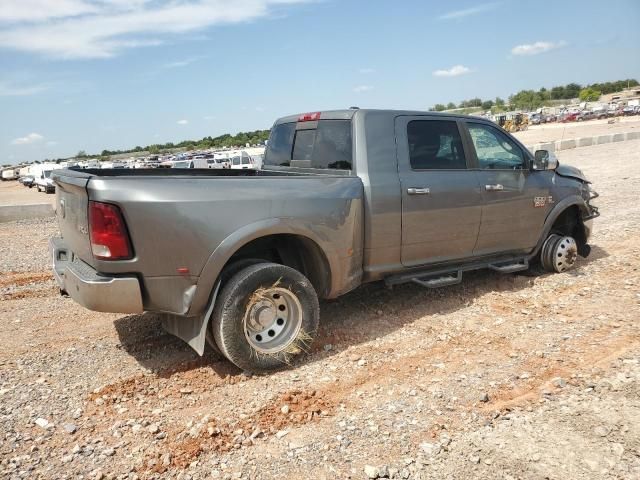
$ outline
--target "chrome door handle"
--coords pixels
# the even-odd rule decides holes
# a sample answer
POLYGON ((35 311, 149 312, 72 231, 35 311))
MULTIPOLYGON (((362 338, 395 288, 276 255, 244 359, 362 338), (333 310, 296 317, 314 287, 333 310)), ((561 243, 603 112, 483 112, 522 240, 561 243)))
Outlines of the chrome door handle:
POLYGON ((485 185, 486 192, 487 191, 502 191, 504 190, 504 186, 501 184, 497 184, 493 185, 485 185))
POLYGON ((426 195, 430 194, 430 189, 428 188, 418 188, 412 187, 407 189, 407 193, 410 195, 426 195))

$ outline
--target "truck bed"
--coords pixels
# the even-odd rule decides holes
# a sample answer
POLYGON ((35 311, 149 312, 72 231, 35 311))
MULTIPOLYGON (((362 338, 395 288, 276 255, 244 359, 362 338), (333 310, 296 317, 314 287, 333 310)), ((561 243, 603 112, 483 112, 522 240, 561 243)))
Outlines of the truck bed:
POLYGON ((316 243, 330 258, 336 269, 328 295, 334 296, 340 291, 352 288, 353 278, 361 273, 363 188, 360 178, 338 170, 316 172, 277 167, 272 170, 176 169, 65 169, 56 171, 53 176, 56 186, 56 209, 64 246, 74 258, 81 260, 102 276, 134 276, 140 279, 144 310, 172 312, 181 315, 199 314, 205 305, 226 255, 260 235, 299 235, 316 243), (101 260, 92 255, 88 211, 90 201, 106 203, 120 207, 133 250, 133 258, 126 260, 101 260), (352 265, 357 265, 358 272, 353 272, 352 265))

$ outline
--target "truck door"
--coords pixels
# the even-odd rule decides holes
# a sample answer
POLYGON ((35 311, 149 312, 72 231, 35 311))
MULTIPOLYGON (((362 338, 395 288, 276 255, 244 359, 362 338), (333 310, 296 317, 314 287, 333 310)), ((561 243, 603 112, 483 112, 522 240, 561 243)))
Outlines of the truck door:
POLYGON ((477 168, 476 173, 483 197, 482 221, 474 255, 481 255, 506 252, 520 253, 527 252, 534 248, 541 234, 545 218, 553 199, 549 197, 549 186, 552 181, 548 172, 530 172, 530 157, 518 143, 502 130, 492 125, 480 122, 466 121, 469 142, 473 148, 469 149, 477 168))
POLYGON ((427 116, 398 116, 395 123, 398 163, 402 202, 402 238, 401 261, 404 266, 415 266, 471 257, 477 239, 481 216, 482 198, 476 175, 469 167, 458 120, 427 116))

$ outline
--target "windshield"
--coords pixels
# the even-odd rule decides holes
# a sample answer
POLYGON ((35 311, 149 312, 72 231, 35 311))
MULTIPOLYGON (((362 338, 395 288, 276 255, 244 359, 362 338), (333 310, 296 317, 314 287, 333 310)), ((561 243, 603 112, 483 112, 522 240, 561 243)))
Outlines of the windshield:
POLYGON ((51 170, 47 170, 43 172, 43 174, 45 178, 50 178, 50 176, 52 172, 51 170))

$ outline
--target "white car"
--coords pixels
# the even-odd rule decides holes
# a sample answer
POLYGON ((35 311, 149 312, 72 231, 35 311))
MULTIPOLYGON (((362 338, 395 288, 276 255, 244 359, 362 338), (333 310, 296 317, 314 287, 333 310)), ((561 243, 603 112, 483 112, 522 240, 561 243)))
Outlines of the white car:
POLYGON ((51 177, 51 172, 52 174, 53 169, 43 169, 40 174, 40 176, 36 177, 35 182, 38 192, 53 193, 55 192, 55 185, 51 177))
POLYGON ((254 159, 245 151, 237 151, 230 154, 231 162, 231 169, 258 169, 259 167, 256 163, 254 159))
POLYGON ((13 169, 10 169, 2 171, 2 180, 5 181, 10 180, 14 180, 17 178, 16 171, 13 169))

